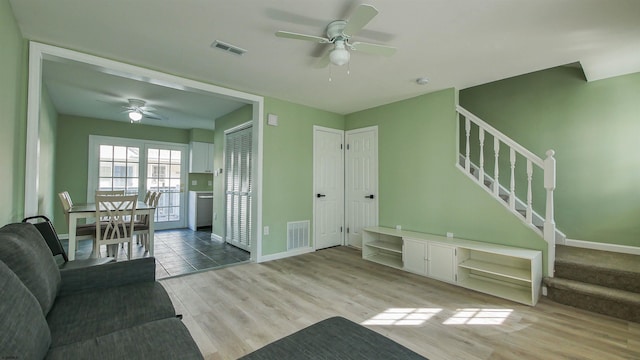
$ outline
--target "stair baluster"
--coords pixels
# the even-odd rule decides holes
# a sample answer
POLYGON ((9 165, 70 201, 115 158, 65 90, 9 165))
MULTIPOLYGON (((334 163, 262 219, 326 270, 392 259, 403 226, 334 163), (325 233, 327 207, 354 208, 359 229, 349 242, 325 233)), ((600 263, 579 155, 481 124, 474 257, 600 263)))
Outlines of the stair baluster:
POLYGON ((480 151, 479 160, 479 172, 478 179, 481 185, 484 186, 484 146, 485 134, 484 129, 480 128, 479 131, 479 141, 480 151))
POLYGON ((527 200, 526 217, 525 219, 528 224, 533 224, 532 215, 532 184, 533 172, 533 168, 531 160, 527 159, 527 200))
POLYGON ((499 181, 499 158, 500 142, 498 138, 494 137, 494 152, 495 156, 494 167, 494 175, 493 190, 494 196, 499 197, 499 190, 500 186, 499 181))
POLYGON ((512 212, 516 213, 515 203, 516 205, 515 188, 515 175, 516 157, 516 153, 514 149, 510 148, 510 184, 509 207, 512 212))
POLYGON ((470 170, 470 134, 471 126, 469 118, 465 118, 465 123, 466 143, 466 148, 465 165, 465 169, 468 173, 470 170))

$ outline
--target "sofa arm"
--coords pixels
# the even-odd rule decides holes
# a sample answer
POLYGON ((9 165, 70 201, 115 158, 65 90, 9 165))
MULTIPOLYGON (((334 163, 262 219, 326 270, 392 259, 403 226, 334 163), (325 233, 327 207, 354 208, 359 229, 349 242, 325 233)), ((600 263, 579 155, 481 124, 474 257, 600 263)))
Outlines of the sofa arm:
POLYGON ((80 268, 64 269, 60 270, 61 278, 61 286, 57 296, 62 296, 91 290, 107 288, 142 282, 151 282, 155 281, 155 257, 147 257, 128 261, 110 263, 102 265, 80 268))

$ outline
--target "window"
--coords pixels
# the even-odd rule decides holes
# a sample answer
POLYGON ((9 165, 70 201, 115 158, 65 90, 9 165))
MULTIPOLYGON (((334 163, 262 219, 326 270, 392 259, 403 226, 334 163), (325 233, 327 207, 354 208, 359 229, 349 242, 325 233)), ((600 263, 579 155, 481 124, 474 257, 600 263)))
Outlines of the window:
POLYGON ((99 150, 99 173, 98 190, 124 190, 126 194, 137 194, 139 185, 139 171, 140 161, 139 156, 140 148, 127 146, 100 145, 99 150))

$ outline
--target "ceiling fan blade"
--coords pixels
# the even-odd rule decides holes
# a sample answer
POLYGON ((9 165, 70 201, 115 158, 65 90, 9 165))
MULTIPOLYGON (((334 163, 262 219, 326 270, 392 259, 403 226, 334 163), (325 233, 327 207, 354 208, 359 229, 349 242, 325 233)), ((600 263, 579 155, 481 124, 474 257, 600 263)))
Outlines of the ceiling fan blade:
POLYGON ((295 39, 300 40, 311 41, 319 43, 330 43, 330 40, 322 37, 315 36, 296 33, 284 31, 279 31, 274 34, 278 37, 295 39))
POLYGON ((316 68, 324 68, 328 66, 330 62, 330 55, 329 57, 330 51, 328 50, 326 51, 325 51, 323 56, 313 63, 313 66, 316 68))
POLYGON ((350 44, 350 48, 353 50, 373 54, 387 56, 391 56, 396 52, 396 48, 394 47, 369 43, 359 42, 355 42, 352 44, 350 44))
POLYGON ((157 114, 150 112, 146 111, 142 111, 143 116, 146 118, 156 120, 165 120, 165 118, 157 114))
POLYGON ((342 33, 348 37, 351 37, 355 35, 375 17, 379 13, 377 9, 369 4, 363 4, 358 6, 353 14, 347 22, 347 24, 342 33))

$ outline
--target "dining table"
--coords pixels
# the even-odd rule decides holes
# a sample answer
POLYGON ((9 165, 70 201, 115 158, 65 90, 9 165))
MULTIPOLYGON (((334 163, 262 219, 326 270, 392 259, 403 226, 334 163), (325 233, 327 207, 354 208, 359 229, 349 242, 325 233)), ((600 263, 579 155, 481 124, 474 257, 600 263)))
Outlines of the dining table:
MULTIPOLYGON (((75 259, 77 247, 76 231, 76 227, 79 219, 94 219, 96 216, 96 203, 87 203, 85 204, 75 204, 68 210, 69 245, 68 258, 70 261, 75 259)), ((155 207, 139 200, 136 205, 135 214, 138 215, 149 215, 149 255, 153 257, 154 245, 154 229, 155 207)))

